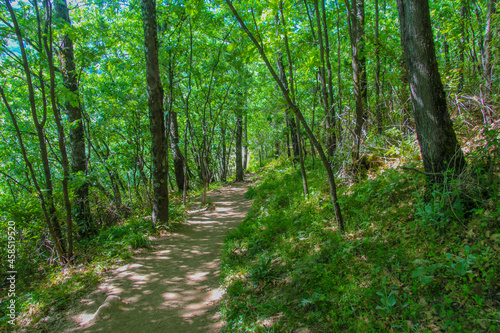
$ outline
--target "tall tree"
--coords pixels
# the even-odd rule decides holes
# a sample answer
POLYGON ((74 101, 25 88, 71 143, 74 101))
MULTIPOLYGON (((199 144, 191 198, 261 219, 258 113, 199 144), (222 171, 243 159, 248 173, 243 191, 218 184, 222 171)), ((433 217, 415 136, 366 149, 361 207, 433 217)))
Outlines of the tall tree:
POLYGON ((243 122, 242 111, 240 108, 238 111, 237 109, 236 130, 236 153, 235 151, 236 159, 236 181, 243 181, 243 177, 244 173, 243 174, 242 152, 242 132, 243 122))
MULTIPOLYGON (((81 177, 87 176, 87 165, 84 130, 83 126, 82 111, 79 97, 78 80, 74 58, 74 51, 73 42, 66 30, 71 24, 68 7, 66 0, 59 0, 54 2, 54 7, 56 23, 60 24, 63 32, 60 36, 59 41, 58 54, 64 86, 73 94, 71 99, 67 100, 64 104, 64 108, 71 126, 70 127, 69 141, 71 149, 71 172, 81 177)), ((89 184, 85 179, 75 190, 75 200, 74 204, 75 212, 75 220, 78 226, 78 232, 80 236, 85 237, 96 233, 96 228, 90 213, 89 192, 89 184)))
POLYGON ((484 43, 484 59, 483 63, 484 69, 484 74, 486 82, 487 93, 490 94, 492 93, 492 87, 493 67, 492 52, 493 44, 492 46, 493 32, 498 29, 494 29, 493 17, 496 13, 496 0, 488 0, 487 11, 487 15, 485 32, 484 43))
MULTIPOLYGON (((58 134, 58 142, 61 158, 61 163, 63 170, 63 178, 62 182, 63 192, 63 199, 66 215, 67 239, 68 247, 66 261, 70 263, 73 259, 73 229, 72 210, 69 195, 69 178, 70 174, 69 167, 69 161, 66 146, 66 141, 65 132, 62 123, 62 119, 56 97, 55 89, 56 89, 53 45, 52 24, 52 9, 51 4, 48 0, 44 0, 43 5, 45 12, 43 34, 41 29, 38 29, 39 39, 43 41, 43 45, 47 59, 50 80, 49 89, 49 95, 55 122, 58 134)), ((35 1, 35 8, 37 15, 38 26, 40 27, 41 19, 38 13, 37 5, 35 1)), ((42 86, 45 84, 40 74, 40 82, 42 86)), ((41 89, 43 95, 43 86, 41 89)))
POLYGON ((348 0, 346 0, 346 5, 348 9, 350 26, 350 33, 352 64, 353 78, 355 97, 356 123, 354 131, 355 139, 355 146, 353 154, 354 163, 358 163, 360 152, 361 136, 366 116, 367 90, 366 56, 364 51, 365 45, 364 37, 365 15, 365 9, 364 0, 352 0, 352 7, 349 7, 348 0))
POLYGON ((459 172, 465 167, 466 162, 455 134, 447 107, 445 94, 438 69, 431 23, 428 0, 397 0, 400 21, 401 41, 404 50, 409 84, 416 125, 417 137, 419 142, 425 170, 431 183, 441 183, 443 179, 443 172, 449 169, 459 172))
POLYGON ((158 46, 156 12, 156 0, 141 0, 141 4, 145 46, 146 72, 147 89, 150 127, 152 142, 151 148, 152 156, 153 200, 152 223, 154 228, 158 224, 168 222, 168 207, 169 203, 168 192, 167 144, 165 132, 165 122, 163 104, 163 90, 160 75, 158 56, 158 46))
POLYGON ((376 63, 375 78, 375 82, 376 114, 377 130, 380 135, 383 131, 381 107, 380 102, 380 69, 381 71, 380 54, 379 21, 379 0, 375 0, 375 49, 376 63))

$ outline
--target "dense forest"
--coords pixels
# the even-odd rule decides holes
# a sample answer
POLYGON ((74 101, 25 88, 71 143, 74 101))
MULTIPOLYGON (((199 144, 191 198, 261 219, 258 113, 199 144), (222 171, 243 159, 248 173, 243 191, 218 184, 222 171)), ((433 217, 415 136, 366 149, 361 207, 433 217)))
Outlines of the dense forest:
POLYGON ((497 0, 262 0, 160 0, 3 0, 0 9, 0 153, 0 259, 1 285, 0 326, 9 331, 52 331, 39 325, 49 314, 60 313, 102 280, 108 267, 120 260, 130 260, 138 249, 151 247, 151 239, 176 230, 186 221, 189 209, 211 206, 210 191, 252 175, 257 182, 249 188, 245 198, 254 200, 249 214, 226 239, 221 252, 221 283, 226 291, 219 308, 228 332, 432 331, 497 332, 500 328, 500 204, 499 200, 500 86, 500 7, 497 0))

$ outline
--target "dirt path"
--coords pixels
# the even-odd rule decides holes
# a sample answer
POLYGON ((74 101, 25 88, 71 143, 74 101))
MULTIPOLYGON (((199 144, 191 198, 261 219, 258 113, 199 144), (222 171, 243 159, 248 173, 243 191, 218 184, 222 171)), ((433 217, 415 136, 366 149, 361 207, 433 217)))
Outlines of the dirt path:
POLYGON ((148 333, 163 332, 218 332, 223 325, 218 315, 217 303, 223 293, 218 284, 219 268, 219 252, 224 238, 229 230, 234 229, 243 220, 252 202, 243 198, 248 187, 248 183, 236 183, 220 190, 210 192, 209 199, 217 205, 215 210, 200 211, 188 214, 188 223, 179 228, 176 232, 162 237, 156 242, 154 251, 134 256, 134 262, 120 267, 113 272, 112 277, 99 286, 99 290, 87 299, 82 300, 82 311, 71 316, 72 320, 79 326, 70 328, 65 332, 144 332, 148 333), (121 299, 111 297, 106 300, 109 295, 118 295, 121 299))

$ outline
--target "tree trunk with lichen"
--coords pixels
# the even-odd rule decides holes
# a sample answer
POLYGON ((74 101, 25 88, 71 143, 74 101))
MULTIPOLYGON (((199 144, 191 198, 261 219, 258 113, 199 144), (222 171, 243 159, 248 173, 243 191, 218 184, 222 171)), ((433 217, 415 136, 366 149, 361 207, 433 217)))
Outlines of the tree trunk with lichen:
POLYGON ((154 228, 156 225, 168 222, 168 207, 169 203, 168 192, 167 146, 167 142, 165 132, 165 121, 163 105, 163 90, 160 76, 158 56, 158 44, 156 14, 156 0, 141 0, 141 4, 145 46, 146 74, 148 102, 150 125, 150 129, 152 140, 151 150, 152 156, 153 199, 152 224, 154 228))

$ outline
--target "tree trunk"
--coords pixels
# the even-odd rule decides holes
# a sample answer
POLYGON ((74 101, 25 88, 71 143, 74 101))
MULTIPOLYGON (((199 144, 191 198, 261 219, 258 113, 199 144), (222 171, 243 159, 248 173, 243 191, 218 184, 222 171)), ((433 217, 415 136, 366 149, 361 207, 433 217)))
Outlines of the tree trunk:
POLYGON ((160 75, 158 57, 158 47, 156 13, 156 0, 141 0, 141 4, 145 44, 146 74, 150 128, 152 143, 151 149, 152 155, 153 199, 152 226, 154 227, 159 224, 168 222, 168 181, 167 156, 164 113, 163 106, 163 90, 160 75))
POLYGON ((236 181, 243 181, 243 177, 242 156, 242 124, 243 120, 242 118, 241 111, 240 109, 237 115, 236 132, 236 153, 235 151, 236 159, 236 181))
POLYGON ((244 150, 243 159, 243 168, 245 171, 248 167, 249 160, 248 143, 248 116, 246 112, 245 115, 244 119, 243 136, 243 152, 244 150))
POLYGON ((365 15, 364 10, 364 0, 352 0, 352 7, 350 10, 351 34, 350 34, 352 58, 353 78, 355 97, 356 123, 354 131, 355 137, 355 145, 353 155, 353 161, 356 165, 359 159, 362 130, 365 122, 365 108, 367 100, 366 60, 366 56, 364 54, 364 19, 365 15))
POLYGON ((457 87, 458 92, 462 92, 464 84, 465 60, 465 49, 466 41, 465 26, 465 22, 467 15, 467 11, 466 4, 465 0, 462 0, 460 18, 460 30, 459 53, 459 81, 457 87))
POLYGON ((377 128, 378 134, 383 134, 383 123, 381 110, 380 99, 380 71, 381 67, 380 60, 380 50, 379 27, 379 0, 375 0, 375 50, 376 62, 375 81, 376 115, 377 128))
POLYGON ((171 146, 174 164, 174 172, 175 174, 177 187, 179 192, 182 192, 184 187, 184 157, 181 150, 179 146, 179 134, 177 117, 177 113, 174 111, 172 111, 171 116, 171 124, 170 128, 171 146))
POLYGON ((428 0, 397 0, 400 21, 401 39, 405 56, 417 133, 425 170, 431 183, 440 183, 444 180, 442 173, 449 169, 454 170, 457 174, 465 167, 466 163, 464 156, 458 143, 446 105, 446 97, 438 70, 428 0))
MULTIPOLYGON (((61 68, 60 67, 65 87, 76 97, 78 104, 66 102, 64 106, 70 125, 69 137, 71 152, 71 171, 74 175, 80 173, 80 177, 85 177, 87 174, 87 164, 82 112, 79 100, 78 80, 74 60, 74 49, 72 40, 66 33, 59 38, 59 51, 58 55, 61 68)), ((87 181, 84 181, 81 186, 75 189, 75 197, 74 201, 75 215, 75 219, 78 226, 78 234, 82 237, 87 237, 95 234, 97 231, 90 212, 89 193, 89 185, 87 181)), ((63 23, 63 26, 71 26, 70 18, 66 0, 54 1, 55 19, 61 21, 55 23, 63 23)))
POLYGON ((492 27, 493 23, 493 16, 496 12, 495 5, 495 0, 488 0, 487 14, 487 18, 485 31, 484 44, 484 74, 486 83, 487 93, 489 96, 492 92, 492 79, 493 73, 492 52, 493 44, 492 46, 493 33, 494 27, 492 27))
POLYGON ((221 156, 222 161, 221 170, 221 181, 225 183, 227 180, 226 158, 227 153, 226 140, 227 122, 227 118, 225 118, 224 123, 221 129, 222 152, 222 158, 221 156))
MULTIPOLYGON (((290 139, 291 137, 293 152, 293 163, 295 163, 298 159, 299 154, 298 145, 296 134, 296 124, 294 118, 290 116, 288 110, 285 110, 285 121, 287 128, 286 134, 287 138, 287 151, 288 157, 291 157, 290 144, 290 139)), ((282 55, 280 51, 277 54, 277 65, 280 79, 285 87, 289 90, 288 81, 285 72, 282 55)), ((276 19, 275 21, 278 26, 279 23, 278 13, 276 14, 276 19)))
MULTIPOLYGON (((52 23, 52 11, 47 0, 43 2, 45 11, 45 25, 43 35, 39 29, 39 39, 43 41, 44 47, 46 53, 49 70, 50 83, 49 88, 49 95, 58 135, 58 143, 61 156, 61 163, 63 170, 62 188, 63 192, 63 199, 66 216, 67 240, 68 247, 66 261, 70 263, 73 259, 73 224, 71 202, 69 196, 69 179, 70 175, 68 154, 66 148, 66 138, 58 105, 57 105, 55 89, 56 89, 54 60, 52 44, 53 46, 52 23)), ((43 86, 44 86, 42 75, 40 76, 42 95, 45 95, 43 86)), ((37 18, 40 19, 38 14, 37 10, 37 18)))
POLYGON ((327 139, 327 152, 329 157, 332 158, 334 153, 335 147, 331 134, 331 126, 330 107, 331 109, 330 100, 328 95, 327 80, 327 75, 325 69, 326 65, 325 56, 325 46, 323 40, 323 33, 320 10, 319 9, 318 0, 313 1, 316 18, 316 27, 318 31, 318 45, 320 53, 320 61, 321 65, 318 72, 320 82, 321 86, 321 100, 323 107, 325 118, 325 128, 327 139))
POLYGON ((328 105, 328 109, 325 114, 326 118, 325 125, 326 123, 327 141, 327 150, 330 157, 333 156, 337 147, 335 111, 333 88, 333 77, 332 68, 330 60, 330 46, 328 32, 328 28, 326 18, 326 7, 325 0, 322 0, 321 6, 322 18, 324 33, 324 39, 325 45, 324 49, 325 55, 327 74, 326 81, 327 79, 328 97, 329 98, 328 105))

